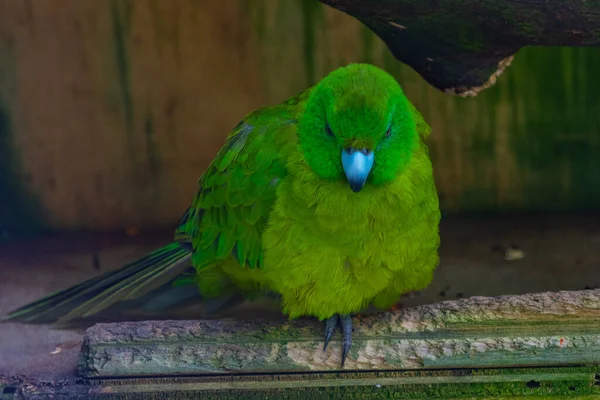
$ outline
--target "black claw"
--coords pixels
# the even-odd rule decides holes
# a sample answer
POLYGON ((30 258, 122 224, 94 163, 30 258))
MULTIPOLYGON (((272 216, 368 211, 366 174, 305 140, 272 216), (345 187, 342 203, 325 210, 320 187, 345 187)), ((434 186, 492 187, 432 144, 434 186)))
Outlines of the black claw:
POLYGON ((349 315, 336 315, 331 317, 326 320, 325 335, 325 339, 323 351, 326 351, 327 347, 336 327, 338 323, 341 325, 342 333, 342 355, 341 366, 343 367, 345 363, 347 356, 352 344, 352 336, 353 328, 352 317, 349 315))
POLYGON ((352 319, 350 315, 340 315, 340 321, 342 329, 343 339, 342 358, 341 365, 343 368, 348 353, 351 347, 352 343, 352 336, 353 328, 352 319))
POLYGON ((323 351, 326 351, 329 342, 333 334, 338 322, 338 317, 339 316, 335 315, 326 320, 325 335, 325 339, 323 351))
POLYGON ((341 367, 344 367, 346 358, 349 350, 351 346, 352 345, 347 345, 344 343, 342 351, 342 356, 341 367))

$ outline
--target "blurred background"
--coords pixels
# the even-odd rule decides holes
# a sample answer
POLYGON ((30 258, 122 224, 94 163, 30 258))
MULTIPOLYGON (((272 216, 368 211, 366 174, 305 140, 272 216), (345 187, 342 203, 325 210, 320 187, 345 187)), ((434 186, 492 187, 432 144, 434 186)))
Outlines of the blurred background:
POLYGON ((230 129, 250 110, 279 102, 311 85, 337 67, 352 62, 370 62, 394 74, 435 132, 429 141, 444 213, 595 210, 600 204, 600 102, 597 91, 600 86, 600 50, 596 48, 528 48, 521 50, 496 85, 473 98, 456 98, 435 90, 407 66, 394 59, 381 41, 354 18, 314 1, 262 0, 168 0, 60 0, 61 8, 51 1, 1 0, 0 11, 0 228, 8 236, 44 228, 56 230, 117 230, 136 225, 142 229, 173 226, 194 195, 197 179, 215 154, 230 129))
MULTIPOLYGON (((314 1, 295 0, 59 0, 0 0, 0 237, 0 266, 3 278, 0 287, 0 313, 128 262, 170 239, 173 228, 194 195, 198 179, 230 131, 246 113, 264 105, 275 104, 311 85, 337 67, 352 62, 370 62, 394 74, 434 131, 428 141, 443 211, 441 265, 433 285, 421 295, 405 299, 403 306, 474 295, 493 295, 595 287, 600 280, 600 230, 596 213, 600 206, 600 48, 524 48, 494 86, 473 98, 452 97, 429 86, 418 74, 392 57, 384 43, 354 18, 314 1)), ((36 352, 48 354, 62 335, 35 339, 36 352)), ((15 330, 4 330, 0 336, 15 338, 15 330)), ((22 352, 23 346, 4 350, 22 352)))

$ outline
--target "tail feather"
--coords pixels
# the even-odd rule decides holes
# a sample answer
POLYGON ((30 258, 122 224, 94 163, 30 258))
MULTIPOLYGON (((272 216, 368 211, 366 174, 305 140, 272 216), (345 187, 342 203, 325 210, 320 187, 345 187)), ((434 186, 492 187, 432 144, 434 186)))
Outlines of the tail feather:
POLYGON ((20 322, 32 324, 44 324, 53 323, 62 324, 75 319, 88 317, 108 308, 118 302, 133 300, 172 280, 185 271, 190 265, 191 253, 178 243, 173 243, 159 249, 136 261, 118 270, 109 272, 64 290, 59 291, 20 308, 1 318, 1 322, 20 322))

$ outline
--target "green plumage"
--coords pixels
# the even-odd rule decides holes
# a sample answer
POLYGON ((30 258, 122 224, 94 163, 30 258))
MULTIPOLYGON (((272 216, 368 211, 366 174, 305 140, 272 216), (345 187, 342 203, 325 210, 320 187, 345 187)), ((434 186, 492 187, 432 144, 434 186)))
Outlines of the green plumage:
MULTIPOLYGON (((396 81, 386 73, 370 65, 352 64, 333 72, 316 86, 281 104, 256 110, 244 118, 229 135, 224 145, 199 181, 199 190, 176 230, 176 243, 160 251, 152 261, 136 262, 119 271, 103 276, 50 296, 9 315, 8 320, 45 323, 88 315, 117 302, 140 296, 166 283, 173 285, 173 278, 183 273, 190 258, 197 273, 192 280, 203 297, 216 296, 232 288, 249 295, 271 292, 280 295, 283 311, 291 317, 312 316, 323 319, 339 314, 355 313, 371 305, 381 308, 391 307, 403 293, 424 288, 429 284, 438 261, 438 226, 440 215, 431 165, 423 139, 430 131, 418 112, 405 97, 396 81), (351 191, 340 155, 348 149, 364 149, 364 154, 374 158, 372 169, 365 169, 369 177, 359 192, 351 191)), ((191 282, 188 276, 179 282, 191 282)))

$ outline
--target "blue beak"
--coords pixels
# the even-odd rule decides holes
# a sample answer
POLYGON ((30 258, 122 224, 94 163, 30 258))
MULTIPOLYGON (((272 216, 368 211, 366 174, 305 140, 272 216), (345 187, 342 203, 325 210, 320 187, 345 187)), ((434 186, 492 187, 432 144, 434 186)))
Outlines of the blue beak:
POLYGON ((362 149, 358 150, 353 148, 343 149, 341 155, 342 165, 351 189, 355 192, 359 192, 363 187, 368 177, 374 162, 374 153, 366 149, 362 149))

